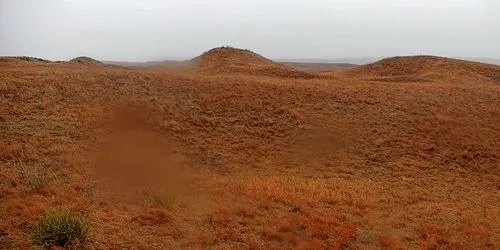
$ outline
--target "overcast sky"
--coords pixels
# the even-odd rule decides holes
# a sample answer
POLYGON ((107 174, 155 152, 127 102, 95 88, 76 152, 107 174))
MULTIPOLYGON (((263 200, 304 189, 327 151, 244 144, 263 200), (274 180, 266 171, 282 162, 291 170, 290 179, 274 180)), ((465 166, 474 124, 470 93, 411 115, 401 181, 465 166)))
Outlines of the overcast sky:
POLYGON ((171 58, 178 59, 193 57, 211 48, 224 45, 251 49, 270 58, 329 58, 426 54, 469 57, 500 57, 500 0, 494 0, 42 0, 0 0, 0 55, 24 55, 56 60, 67 59, 82 55, 86 55, 101 60, 146 61, 171 58))

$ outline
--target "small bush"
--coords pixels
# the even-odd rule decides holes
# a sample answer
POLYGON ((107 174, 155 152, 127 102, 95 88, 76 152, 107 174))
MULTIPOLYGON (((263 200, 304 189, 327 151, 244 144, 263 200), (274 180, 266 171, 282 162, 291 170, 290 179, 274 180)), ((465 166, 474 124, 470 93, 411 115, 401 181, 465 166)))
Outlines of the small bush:
POLYGON ((63 210, 54 210, 44 213, 41 217, 38 226, 30 233, 34 244, 48 246, 67 246, 72 243, 76 242, 83 243, 86 239, 89 228, 88 224, 85 219, 79 216, 63 210))
POLYGON ((149 194, 149 200, 152 205, 160 207, 166 206, 170 206, 176 203, 177 201, 177 197, 176 195, 164 192, 159 193, 149 194))

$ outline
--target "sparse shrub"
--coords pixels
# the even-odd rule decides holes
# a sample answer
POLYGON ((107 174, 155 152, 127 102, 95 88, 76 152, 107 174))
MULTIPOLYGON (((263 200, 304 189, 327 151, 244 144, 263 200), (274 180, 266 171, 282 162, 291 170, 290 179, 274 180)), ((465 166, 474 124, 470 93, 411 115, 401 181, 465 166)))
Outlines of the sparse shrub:
POLYGON ((45 188, 51 183, 57 181, 57 174, 53 172, 44 171, 40 166, 32 166, 19 160, 18 164, 20 169, 22 169, 23 174, 26 180, 26 184, 33 190, 40 190, 45 188))
POLYGON ((45 246, 67 246, 72 243, 81 243, 85 242, 89 228, 87 221, 82 217, 69 212, 65 210, 50 210, 43 214, 40 218, 38 226, 31 231, 31 237, 34 244, 45 246))
POLYGON ((27 179, 27 183, 31 188, 35 190, 39 190, 45 187, 48 181, 47 177, 42 173, 38 167, 24 166, 22 168, 25 175, 27 179))
POLYGON ((157 193, 149 194, 149 200, 152 205, 160 207, 169 206, 175 204, 177 201, 177 196, 174 194, 167 193, 165 192, 160 192, 162 193, 157 193))
POLYGON ((30 185, 31 186, 35 189, 40 189, 44 187, 45 185, 45 180, 40 172, 36 169, 30 169, 30 171, 28 173, 28 181, 30 185))

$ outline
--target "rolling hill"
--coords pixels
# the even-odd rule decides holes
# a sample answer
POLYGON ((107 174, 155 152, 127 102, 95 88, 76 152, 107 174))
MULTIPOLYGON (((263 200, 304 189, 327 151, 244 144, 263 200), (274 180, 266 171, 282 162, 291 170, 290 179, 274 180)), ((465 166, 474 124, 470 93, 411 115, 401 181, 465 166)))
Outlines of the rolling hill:
POLYGON ((461 82, 473 81, 500 82, 500 66, 470 61, 433 56, 405 56, 403 57, 396 57, 388 58, 369 64, 349 69, 344 72, 346 76, 376 80, 387 81, 414 81, 418 82, 439 81, 461 82))
MULTIPOLYGON (((496 68, 488 65, 436 57, 410 57, 386 59, 376 63, 336 72, 335 77, 303 77, 303 73, 278 64, 250 51, 231 48, 216 48, 192 60, 192 70, 179 73, 160 68, 152 70, 137 67, 89 66, 85 63, 41 63, 32 59, 0 64, 0 249, 39 249, 33 243, 33 229, 38 227, 44 212, 66 210, 83 218, 90 227, 85 241, 72 242, 71 249, 500 249, 500 84, 493 84, 496 68), (393 79, 398 77, 411 77, 427 81, 392 84, 366 79, 393 79)), ((57 232, 66 237, 66 230, 57 232)))
POLYGON ((81 56, 79 57, 74 58, 70 60, 69 59, 69 63, 81 64, 92 65, 100 65, 104 64, 99 61, 89 57, 85 56, 81 56))
POLYGON ((277 77, 298 78, 315 78, 314 74, 301 71, 285 65, 277 63, 258 54, 249 50, 227 47, 218 47, 205 52, 201 55, 188 61, 188 63, 192 64, 198 71, 209 74, 241 74, 277 77))

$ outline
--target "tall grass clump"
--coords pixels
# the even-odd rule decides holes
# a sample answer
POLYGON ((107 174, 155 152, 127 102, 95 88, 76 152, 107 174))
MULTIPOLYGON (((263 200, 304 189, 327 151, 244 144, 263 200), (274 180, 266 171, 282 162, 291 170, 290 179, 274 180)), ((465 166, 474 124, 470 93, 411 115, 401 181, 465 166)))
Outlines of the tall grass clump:
POLYGON ((41 215, 38 226, 31 231, 31 237, 34 244, 45 246, 60 246, 65 247, 73 243, 81 243, 85 242, 89 228, 88 222, 82 217, 64 210, 50 210, 41 215))

